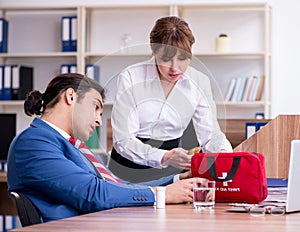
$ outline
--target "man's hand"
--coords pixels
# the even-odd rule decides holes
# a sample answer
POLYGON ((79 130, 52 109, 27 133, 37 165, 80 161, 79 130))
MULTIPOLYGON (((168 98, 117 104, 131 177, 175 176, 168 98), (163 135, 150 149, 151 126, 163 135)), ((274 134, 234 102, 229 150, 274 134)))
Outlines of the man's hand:
POLYGON ((192 176, 191 170, 184 172, 179 174, 179 180, 188 179, 186 178, 191 178, 192 176))
POLYGON ((181 180, 167 186, 166 189, 166 204, 172 204, 188 202, 193 202, 193 183, 196 182, 201 183, 207 181, 206 179, 200 178, 191 178, 187 179, 181 180))

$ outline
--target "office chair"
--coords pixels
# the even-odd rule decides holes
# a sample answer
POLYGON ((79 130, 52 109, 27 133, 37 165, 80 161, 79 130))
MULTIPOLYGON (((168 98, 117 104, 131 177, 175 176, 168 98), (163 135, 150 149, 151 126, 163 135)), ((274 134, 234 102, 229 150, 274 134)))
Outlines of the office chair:
POLYGON ((37 209, 27 197, 21 193, 15 192, 10 192, 9 194, 10 198, 14 201, 22 227, 28 226, 30 225, 42 223, 40 215, 37 209))

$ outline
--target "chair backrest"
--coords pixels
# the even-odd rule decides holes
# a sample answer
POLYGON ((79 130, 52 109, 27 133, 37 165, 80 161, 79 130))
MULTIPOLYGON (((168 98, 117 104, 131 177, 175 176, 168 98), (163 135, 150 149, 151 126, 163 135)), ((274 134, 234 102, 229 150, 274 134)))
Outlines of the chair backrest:
POLYGON ((18 215, 21 223, 23 227, 35 224, 38 224, 42 222, 41 219, 40 215, 38 211, 34 205, 32 203, 24 194, 16 192, 10 192, 9 196, 13 199, 14 202, 17 209, 18 215))

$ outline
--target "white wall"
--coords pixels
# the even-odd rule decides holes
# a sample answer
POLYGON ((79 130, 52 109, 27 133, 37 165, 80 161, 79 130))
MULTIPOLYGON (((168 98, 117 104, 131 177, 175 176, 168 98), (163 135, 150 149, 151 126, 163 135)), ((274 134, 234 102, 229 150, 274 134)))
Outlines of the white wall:
POLYGON ((299 69, 300 39, 300 1, 296 0, 273 0, 269 2, 273 7, 273 66, 272 70, 273 74, 272 88, 272 117, 273 117, 279 114, 300 114, 300 107, 299 103, 300 97, 300 73, 299 69))
MULTIPOLYGON (((300 1, 296 0, 271 0, 267 1, 241 0, 214 0, 210 1, 206 0, 185 0, 183 4, 194 3, 229 3, 268 2, 273 8, 273 55, 272 78, 272 98, 271 117, 273 118, 280 114, 300 114, 300 106, 297 104, 300 98, 300 92, 299 88, 300 84, 300 71, 298 71, 300 50, 300 1)), ((54 0, 50 1, 42 0, 0 0, 0 6, 44 6, 67 5, 88 5, 108 3, 109 4, 126 4, 130 5, 136 3, 141 4, 141 0, 54 0)), ((162 4, 183 3, 182 0, 149 0, 145 0, 142 2, 149 4, 162 4)))

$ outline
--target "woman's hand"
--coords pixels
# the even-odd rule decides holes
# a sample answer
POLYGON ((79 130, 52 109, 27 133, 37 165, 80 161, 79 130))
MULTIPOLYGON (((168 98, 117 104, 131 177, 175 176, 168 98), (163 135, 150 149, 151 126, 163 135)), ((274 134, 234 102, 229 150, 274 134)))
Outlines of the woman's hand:
POLYGON ((184 169, 189 170, 191 167, 191 160, 192 156, 187 153, 187 151, 181 148, 175 148, 171 150, 166 152, 161 161, 162 165, 169 165, 180 169, 184 169))

